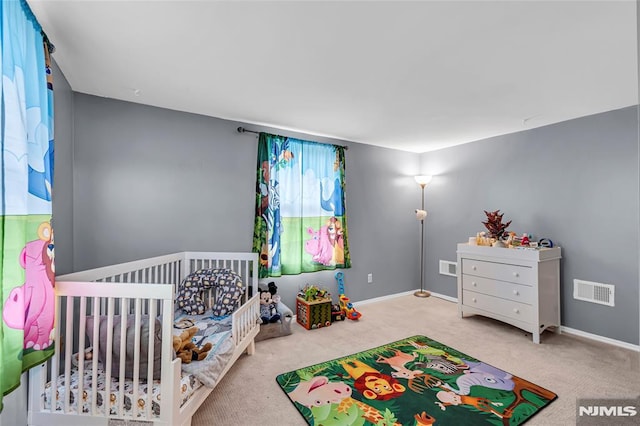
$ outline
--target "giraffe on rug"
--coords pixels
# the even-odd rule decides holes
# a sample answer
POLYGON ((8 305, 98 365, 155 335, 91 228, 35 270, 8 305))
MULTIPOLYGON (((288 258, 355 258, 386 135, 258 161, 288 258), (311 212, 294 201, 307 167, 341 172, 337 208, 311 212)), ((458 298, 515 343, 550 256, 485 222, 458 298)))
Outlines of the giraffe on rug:
MULTIPOLYGON (((363 417, 369 422, 373 424, 378 424, 379 421, 384 420, 384 417, 381 412, 377 409, 367 404, 360 401, 356 400, 351 397, 347 397, 341 401, 338 407, 338 412, 347 413, 350 408, 355 404, 364 412, 363 417)), ((388 426, 402 426, 400 423, 396 422, 394 424, 388 426)))
MULTIPOLYGON (((362 417, 369 422, 373 424, 377 424, 385 418, 379 410, 365 403, 352 398, 351 396, 341 401, 338 407, 338 412, 345 413, 354 405, 361 409, 364 413, 362 417)), ((436 420, 425 412, 423 412, 419 415, 417 414, 413 417, 417 420, 415 426, 431 426, 436 420)), ((402 424, 398 422, 394 422, 393 424, 387 426, 402 426, 402 424)))

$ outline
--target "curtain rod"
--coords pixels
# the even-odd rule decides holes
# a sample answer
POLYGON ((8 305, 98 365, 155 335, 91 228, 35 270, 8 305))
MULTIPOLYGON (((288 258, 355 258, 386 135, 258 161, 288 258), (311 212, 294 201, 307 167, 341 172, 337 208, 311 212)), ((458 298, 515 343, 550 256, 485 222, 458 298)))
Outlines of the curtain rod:
MULTIPOLYGON (((246 129, 243 127, 238 127, 237 130, 238 133, 252 133, 258 135, 259 135, 260 132, 255 131, 246 129)), ((334 145, 339 146, 346 150, 348 150, 349 147, 348 146, 344 146, 333 144, 334 145)))
POLYGON ((242 127, 238 127, 237 130, 238 133, 252 133, 258 135, 259 135, 259 132, 246 129, 242 127))

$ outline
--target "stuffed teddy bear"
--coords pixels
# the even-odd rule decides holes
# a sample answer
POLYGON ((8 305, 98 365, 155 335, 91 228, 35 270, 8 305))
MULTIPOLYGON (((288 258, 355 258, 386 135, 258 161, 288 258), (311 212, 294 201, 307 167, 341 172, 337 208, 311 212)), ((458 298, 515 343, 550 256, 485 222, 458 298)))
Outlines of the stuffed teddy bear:
POLYGON ((280 316, 277 312, 276 308, 276 304, 272 298, 272 293, 268 290, 260 290, 260 316, 262 320, 263 324, 274 323, 280 320, 280 316))
POLYGON ((173 348, 176 354, 176 357, 181 359, 185 363, 191 362, 191 352, 193 347, 195 347, 192 341, 192 338, 199 329, 196 327, 191 327, 186 329, 179 335, 173 335, 173 348))
POLYGON ((212 346, 209 342, 199 349, 191 340, 198 330, 198 327, 192 327, 185 330, 179 335, 173 335, 173 348, 176 353, 176 357, 181 359, 183 363, 187 364, 195 360, 199 361, 205 359, 212 346))

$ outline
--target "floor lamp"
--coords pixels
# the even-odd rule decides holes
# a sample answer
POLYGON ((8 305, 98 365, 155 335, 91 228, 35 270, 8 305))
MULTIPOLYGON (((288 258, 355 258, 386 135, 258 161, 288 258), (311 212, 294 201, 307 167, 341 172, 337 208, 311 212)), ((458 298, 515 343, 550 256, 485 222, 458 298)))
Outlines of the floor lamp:
POLYGON ((427 213, 424 207, 424 198, 425 188, 432 178, 432 176, 426 175, 419 175, 414 177, 416 182, 420 185, 422 192, 422 198, 421 209, 416 209, 416 217, 421 223, 421 234, 420 257, 420 290, 413 293, 415 296, 425 298, 430 296, 432 294, 424 289, 424 221, 427 215, 427 213))

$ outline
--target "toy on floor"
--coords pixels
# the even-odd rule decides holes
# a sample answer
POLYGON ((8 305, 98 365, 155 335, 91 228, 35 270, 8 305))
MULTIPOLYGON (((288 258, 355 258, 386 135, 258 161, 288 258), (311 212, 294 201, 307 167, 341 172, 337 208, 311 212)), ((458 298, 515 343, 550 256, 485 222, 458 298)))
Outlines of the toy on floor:
POLYGON ((346 318, 352 320, 357 320, 361 317, 361 313, 356 310, 350 300, 344 293, 344 283, 343 279, 344 275, 343 272, 338 272, 334 275, 338 283, 339 296, 339 300, 340 306, 344 313, 346 318))
POLYGON ((280 302, 281 298, 280 299, 280 295, 277 294, 277 287, 275 283, 276 282, 269 282, 268 285, 268 290, 271 294, 272 301, 276 304, 280 302))
POLYGON ((260 317, 263 324, 274 323, 280 320, 280 316, 277 312, 276 305, 272 298, 272 293, 268 290, 259 290, 260 296, 260 317))
POLYGON ((339 304, 332 304, 331 307, 331 322, 341 321, 345 319, 343 310, 342 309, 339 304))
POLYGON ((331 298, 330 293, 326 289, 322 289, 316 285, 306 284, 304 288, 299 291, 297 296, 302 299, 309 302, 313 301, 317 301, 331 298))
POLYGON ((198 327, 192 327, 185 330, 179 335, 173 335, 173 348, 176 353, 176 357, 181 359, 183 363, 187 364, 193 361, 199 361, 205 359, 208 353, 212 349, 212 344, 208 342, 203 347, 199 348, 192 342, 192 339, 198 330, 198 327))

